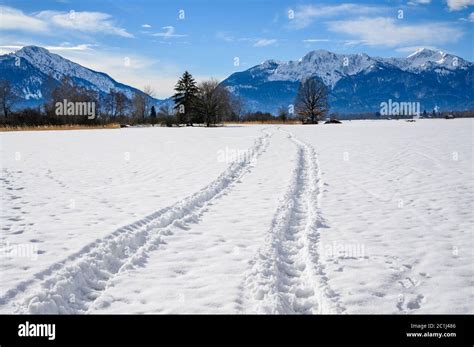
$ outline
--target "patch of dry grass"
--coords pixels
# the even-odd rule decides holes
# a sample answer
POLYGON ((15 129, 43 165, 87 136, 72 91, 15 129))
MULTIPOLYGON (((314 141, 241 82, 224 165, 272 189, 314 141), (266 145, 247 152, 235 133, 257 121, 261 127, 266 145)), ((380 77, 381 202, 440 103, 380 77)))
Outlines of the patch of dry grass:
POLYGON ((4 126, 0 127, 0 132, 23 131, 41 131, 64 130, 78 130, 101 129, 113 129, 120 128, 120 124, 114 124, 98 125, 54 125, 32 126, 4 126))

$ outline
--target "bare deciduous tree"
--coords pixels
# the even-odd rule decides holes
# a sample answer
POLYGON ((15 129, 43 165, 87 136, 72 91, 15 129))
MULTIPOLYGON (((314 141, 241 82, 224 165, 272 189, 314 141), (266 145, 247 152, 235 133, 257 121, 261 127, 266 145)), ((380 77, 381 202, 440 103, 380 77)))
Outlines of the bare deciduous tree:
POLYGON ((310 119, 312 123, 316 124, 320 120, 328 113, 328 90, 324 83, 319 80, 313 78, 309 78, 301 82, 295 101, 295 108, 297 113, 303 121, 310 119))
POLYGON ((169 127, 173 126, 173 124, 179 125, 175 116, 175 112, 174 108, 170 105, 169 104, 165 104, 160 106, 157 116, 160 123, 169 127))
POLYGON ((147 115, 151 115, 151 109, 154 104, 155 104, 153 98, 154 98, 156 94, 154 89, 151 86, 147 85, 146 85, 143 90, 143 91, 145 95, 145 114, 147 115))
POLYGON ((115 99, 116 107, 116 114, 120 116, 121 116, 125 115, 130 106, 130 101, 124 93, 120 92, 119 91, 116 95, 115 99))
POLYGON ((243 100, 240 96, 231 96, 230 101, 231 112, 231 116, 230 120, 232 121, 236 121, 238 122, 242 120, 243 116, 245 113, 245 104, 243 100))
POLYGON ((226 88, 220 85, 218 81, 214 79, 210 79, 199 84, 196 106, 197 111, 203 116, 204 122, 208 128, 211 124, 215 124, 219 122, 230 113, 231 108, 230 103, 230 93, 226 88))
POLYGON ((12 89, 11 84, 8 80, 0 80, 0 105, 2 113, 5 118, 7 117, 12 105, 16 98, 16 97, 12 89))
POLYGON ((129 106, 129 101, 125 94, 121 92, 114 89, 110 89, 109 93, 105 98, 104 105, 106 113, 110 116, 113 117, 121 116, 125 115, 126 111, 129 106))
POLYGON ((103 104, 104 110, 106 114, 112 117, 116 117, 117 116, 116 97, 117 91, 114 89, 110 89, 109 93, 105 96, 103 100, 103 104))
POLYGON ((133 94, 132 100, 133 114, 135 117, 144 119, 146 114, 146 95, 142 93, 137 92, 133 94))
MULTIPOLYGON (((57 103, 62 103, 65 99, 67 102, 80 103, 87 102, 94 103, 97 110, 100 109, 99 104, 99 94, 95 91, 86 88, 76 84, 74 82, 70 77, 63 76, 55 88, 52 90, 50 102, 45 104, 46 113, 52 115, 56 115, 56 109, 57 103)), ((64 120, 71 125, 75 122, 80 122, 84 117, 84 115, 78 114, 77 115, 69 116, 64 120)))
POLYGON ((290 116, 287 107, 283 106, 280 106, 278 109, 278 118, 282 121, 284 122, 287 121, 290 116))

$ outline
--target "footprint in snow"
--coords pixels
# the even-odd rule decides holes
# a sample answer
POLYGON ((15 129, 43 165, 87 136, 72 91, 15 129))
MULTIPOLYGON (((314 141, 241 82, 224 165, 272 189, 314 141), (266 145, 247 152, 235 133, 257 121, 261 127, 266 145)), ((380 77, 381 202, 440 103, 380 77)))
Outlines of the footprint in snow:
POLYGON ((425 300, 425 298, 423 295, 419 294, 415 298, 411 300, 407 303, 407 307, 409 310, 413 310, 418 309, 421 307, 421 302, 422 304, 425 300))

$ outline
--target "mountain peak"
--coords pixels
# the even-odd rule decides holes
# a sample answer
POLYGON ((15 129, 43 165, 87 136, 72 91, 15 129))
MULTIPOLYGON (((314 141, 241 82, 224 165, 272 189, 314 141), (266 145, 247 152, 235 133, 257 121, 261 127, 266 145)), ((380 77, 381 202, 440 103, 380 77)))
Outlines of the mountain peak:
POLYGON ((52 53, 45 48, 31 45, 32 46, 25 46, 15 52, 16 56, 23 58, 27 60, 31 63, 35 65, 37 64, 42 65, 51 65, 53 61, 67 60, 57 55, 52 53))
POLYGON ((270 60, 266 60, 260 65, 264 68, 274 68, 278 66, 282 62, 272 59, 268 59, 270 60))
POLYGON ((406 59, 399 59, 403 67, 407 68, 411 70, 415 69, 438 68, 444 68, 450 70, 455 70, 459 68, 463 69, 473 64, 457 56, 441 51, 434 50, 426 48, 422 48, 409 55, 406 59))
POLYGON ((307 55, 314 54, 333 54, 333 53, 327 50, 323 49, 317 49, 312 51, 311 51, 307 53, 307 55))
POLYGON ((323 49, 320 49, 309 52, 297 61, 291 61, 287 63, 281 63, 272 71, 267 69, 268 80, 283 80, 294 81, 301 80, 308 77, 312 77, 316 76, 322 79, 325 84, 332 87, 343 77, 349 75, 354 75, 366 69, 375 64, 375 61, 365 54, 353 54, 349 55, 337 54, 323 49))
POLYGON ((323 49, 319 49, 308 52, 306 55, 303 56, 302 61, 312 61, 324 58, 325 60, 326 58, 330 57, 334 58, 338 56, 334 53, 323 49))
POLYGON ((431 56, 441 52, 440 51, 436 51, 428 48, 419 48, 414 52, 407 56, 407 58, 410 58, 422 56, 431 56))
POLYGON ((46 48, 40 47, 39 46, 29 45, 30 46, 25 46, 20 49, 19 51, 27 52, 42 53, 49 53, 49 52, 46 48))
POLYGON ((62 75, 68 75, 73 74, 74 70, 82 69, 86 70, 87 69, 58 55, 50 52, 46 48, 35 46, 26 46, 15 52, 16 56, 24 59, 47 75, 53 75, 53 78, 60 79, 62 75))
POLYGON ((18 69, 15 64, 8 63, 8 59, 12 59, 11 55, 0 61, 0 71, 5 75, 12 74, 12 79, 16 79, 18 94, 24 105, 32 106, 36 106, 44 102, 44 95, 49 95, 53 85, 58 83, 65 77, 70 78, 74 84, 103 94, 109 93, 112 88, 125 94, 127 98, 131 99, 134 93, 140 92, 138 89, 119 83, 103 72, 97 72, 49 51, 48 49, 36 46, 25 46, 13 53, 15 57, 21 58, 21 69, 18 69), (11 71, 11 66, 15 67, 11 71), (1 66, 4 61, 5 65, 1 66))
POLYGON ((46 49, 42 47, 36 46, 30 45, 32 46, 25 46, 15 52, 16 55, 22 57, 29 57, 34 58, 35 56, 42 55, 50 55, 51 53, 46 49))

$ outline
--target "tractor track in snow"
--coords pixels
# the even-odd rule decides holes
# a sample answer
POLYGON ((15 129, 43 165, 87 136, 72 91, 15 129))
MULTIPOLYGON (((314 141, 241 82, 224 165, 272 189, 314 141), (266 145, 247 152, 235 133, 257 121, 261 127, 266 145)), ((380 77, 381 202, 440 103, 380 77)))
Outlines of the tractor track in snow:
POLYGON ((241 286, 242 300, 239 310, 244 313, 297 314, 341 313, 345 310, 339 302, 339 295, 331 289, 319 253, 319 227, 324 226, 319 207, 321 188, 321 183, 318 159, 313 147, 299 140, 292 134, 285 131, 290 139, 297 147, 297 157, 291 181, 287 191, 275 213, 264 245, 259 251, 241 286))
POLYGON ((133 223, 118 229, 110 234, 87 245, 77 252, 37 273, 27 280, 21 282, 0 297, 0 311, 9 313, 56 314, 66 314, 87 313, 88 310, 107 288, 114 277, 123 272, 144 264, 149 252, 158 248, 164 237, 172 232, 172 228, 186 229, 186 223, 196 223, 210 202, 221 196, 247 173, 251 170, 259 156, 267 149, 271 134, 263 129, 264 135, 256 139, 254 144, 249 150, 244 160, 234 162, 216 179, 199 191, 174 204, 133 223))

